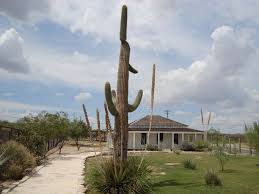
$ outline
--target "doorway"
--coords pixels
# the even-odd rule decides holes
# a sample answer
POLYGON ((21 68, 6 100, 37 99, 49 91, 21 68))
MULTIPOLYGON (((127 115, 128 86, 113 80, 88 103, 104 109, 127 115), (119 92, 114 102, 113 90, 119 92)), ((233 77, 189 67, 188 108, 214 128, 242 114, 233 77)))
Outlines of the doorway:
POLYGON ((174 134, 174 144, 177 144, 178 146, 178 134, 174 134))

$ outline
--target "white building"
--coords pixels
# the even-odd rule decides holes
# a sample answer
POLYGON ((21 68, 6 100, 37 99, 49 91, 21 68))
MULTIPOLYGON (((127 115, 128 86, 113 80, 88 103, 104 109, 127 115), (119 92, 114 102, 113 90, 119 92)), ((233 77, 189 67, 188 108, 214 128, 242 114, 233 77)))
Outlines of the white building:
POLYGON ((167 118, 158 115, 154 115, 152 121, 152 126, 149 138, 148 140, 149 123, 150 121, 150 116, 146 116, 139 120, 133 122, 129 124, 129 128, 128 149, 133 150, 144 149, 146 144, 149 145, 153 145, 158 147, 158 149, 172 149, 176 146, 180 146, 184 141, 188 142, 192 142, 200 140, 207 140, 206 132, 189 128, 188 125, 183 124, 167 118))

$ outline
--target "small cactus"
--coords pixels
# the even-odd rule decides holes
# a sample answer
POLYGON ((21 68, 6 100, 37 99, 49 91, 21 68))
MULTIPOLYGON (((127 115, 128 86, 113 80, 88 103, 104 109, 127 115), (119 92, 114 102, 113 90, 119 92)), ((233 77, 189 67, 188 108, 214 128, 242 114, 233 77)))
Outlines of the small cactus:
POLYGON ((124 162, 127 158, 128 136, 128 112, 132 112, 136 110, 140 103, 142 98, 143 92, 142 90, 139 90, 138 94, 133 104, 128 104, 128 92, 129 72, 136 74, 137 70, 132 67, 129 62, 130 56, 130 47, 127 41, 127 9, 126 5, 123 5, 122 10, 121 16, 120 37, 121 44, 120 51, 119 65, 117 77, 117 93, 115 90, 111 90, 110 82, 106 82, 105 87, 105 95, 106 101, 109 111, 115 118, 114 135, 113 134, 114 150, 115 158, 119 158, 119 155, 124 162))

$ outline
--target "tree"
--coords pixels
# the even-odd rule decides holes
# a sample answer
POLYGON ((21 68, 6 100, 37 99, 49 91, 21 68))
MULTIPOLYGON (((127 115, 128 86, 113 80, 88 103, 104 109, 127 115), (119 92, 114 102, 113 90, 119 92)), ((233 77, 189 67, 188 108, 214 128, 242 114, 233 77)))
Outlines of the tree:
POLYGON ((77 121, 79 120, 74 119, 70 124, 70 136, 73 140, 74 139, 76 145, 78 150, 80 149, 80 145, 79 142, 80 138, 85 137, 87 133, 86 127, 83 121, 81 120, 77 121))
POLYGON ((57 113, 58 117, 58 121, 56 122, 58 122, 56 128, 56 137, 58 138, 58 142, 59 154, 61 154, 61 151, 64 145, 65 141, 65 139, 66 141, 69 135, 69 122, 68 115, 66 113, 62 112, 59 113, 57 113))
POLYGON ((220 165, 222 173, 224 171, 224 167, 226 162, 227 162, 229 158, 227 154, 224 152, 224 148, 222 146, 218 146, 215 150, 215 155, 220 165))
POLYGON ((255 122, 250 126, 245 125, 245 134, 246 140, 247 140, 249 145, 250 151, 252 154, 252 149, 255 149, 258 154, 259 152, 259 123, 257 122, 255 122))
POLYGON ((220 131, 214 128, 210 128, 208 131, 208 135, 209 134, 211 138, 211 141, 213 144, 215 139, 216 141, 217 148, 219 145, 219 141, 220 131))

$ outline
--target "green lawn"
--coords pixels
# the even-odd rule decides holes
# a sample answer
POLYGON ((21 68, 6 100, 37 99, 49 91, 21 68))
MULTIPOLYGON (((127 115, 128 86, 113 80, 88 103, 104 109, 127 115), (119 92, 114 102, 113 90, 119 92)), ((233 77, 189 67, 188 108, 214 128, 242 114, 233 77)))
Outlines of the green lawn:
POLYGON ((176 193, 228 193, 259 193, 259 167, 256 167, 256 163, 259 163, 259 157, 241 156, 232 157, 226 164, 224 172, 220 172, 220 168, 218 163, 216 159, 213 155, 197 154, 180 154, 180 155, 164 153, 153 153, 146 156, 146 158, 154 168, 156 172, 152 178, 154 182, 154 189, 155 193, 167 194, 176 193), (206 186, 204 179, 204 175, 207 169, 211 169, 211 168, 217 171, 223 183, 223 186, 215 187, 206 186), (194 160, 197 165, 197 170, 191 170, 183 168, 182 162, 186 159, 190 159, 194 160), (171 165, 165 164, 170 162, 171 165), (181 163, 179 164, 172 164, 172 163, 181 163))
MULTIPOLYGON (((201 154, 182 154, 178 155, 171 153, 163 153, 151 153, 146 155, 145 158, 150 164, 153 170, 152 176, 154 193, 159 194, 171 194, 180 193, 178 194, 186 193, 190 194, 197 193, 223 193, 227 194, 231 193, 235 194, 242 193, 259 193, 259 167, 256 167, 256 163, 259 163, 259 157, 241 156, 232 156, 225 166, 225 171, 221 173, 220 168, 215 156, 199 153, 201 154), (218 172, 223 184, 222 186, 212 187, 206 185, 204 179, 204 175, 207 169, 213 169, 218 172), (197 170, 184 169, 182 162, 187 159, 192 159, 197 165, 197 170)), ((90 159, 87 163, 91 163, 94 159, 90 159)))

